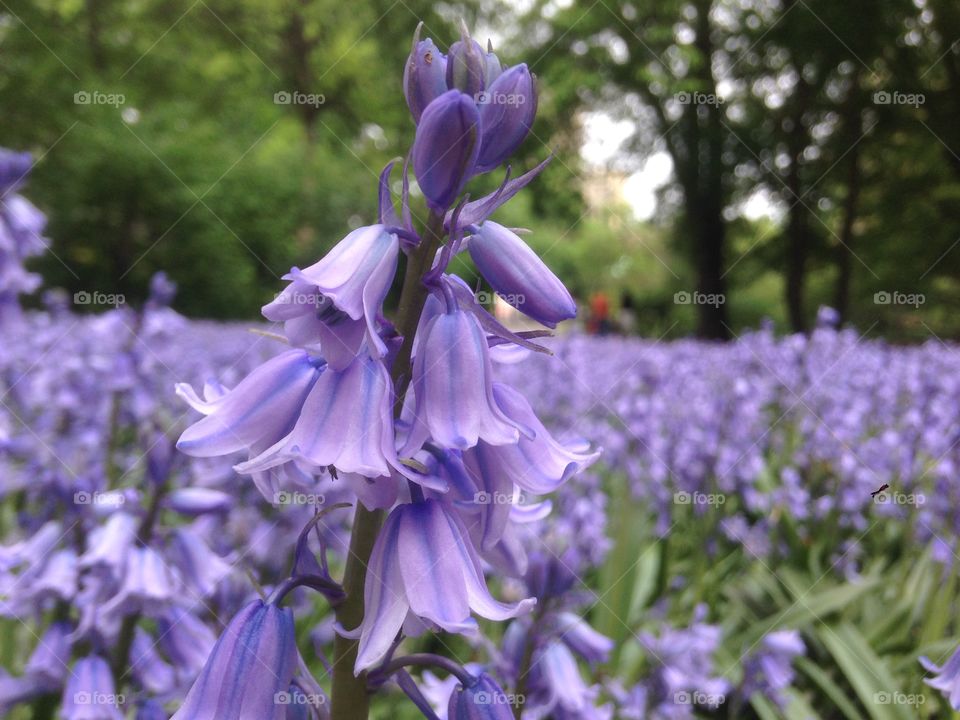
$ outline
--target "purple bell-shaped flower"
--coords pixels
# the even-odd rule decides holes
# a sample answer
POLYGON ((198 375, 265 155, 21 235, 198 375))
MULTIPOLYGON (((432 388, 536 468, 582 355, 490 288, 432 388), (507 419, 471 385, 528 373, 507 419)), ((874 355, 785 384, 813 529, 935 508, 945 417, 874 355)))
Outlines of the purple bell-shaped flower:
POLYGON ((943 666, 939 667, 926 657, 919 657, 920 663, 928 673, 936 674, 936 677, 923 679, 926 684, 940 691, 947 700, 953 710, 960 710, 960 646, 943 666))
POLYGON ((345 473, 357 473, 366 477, 386 476, 396 461, 393 415, 393 392, 389 374, 381 361, 362 355, 341 372, 330 368, 323 373, 303 403, 303 411, 289 434, 251 460, 237 466, 238 472, 247 473, 263 471, 292 460, 299 460, 318 467, 333 466, 345 473))
POLYGON ((472 545, 466 528, 455 512, 438 500, 399 505, 391 512, 380 532, 372 552, 364 588, 365 614, 360 629, 360 641, 355 670, 359 672, 372 666, 384 656, 410 613, 451 632, 463 632, 476 627, 470 611, 492 620, 503 620, 528 612, 536 602, 532 597, 509 605, 494 599, 488 590, 477 553, 472 545))
POLYGON ((443 447, 465 449, 476 445, 479 440, 495 445, 516 443, 519 436, 518 428, 496 403, 493 394, 492 370, 486 335, 473 315, 460 310, 438 314, 425 325, 413 367, 413 390, 415 398, 411 432, 406 446, 414 451, 429 437, 443 447))
POLYGON ((322 363, 301 350, 291 350, 274 357, 253 371, 233 389, 211 401, 201 401, 189 386, 179 385, 177 391, 191 406, 207 415, 184 431, 177 443, 178 450, 196 457, 213 457, 274 443, 290 430, 299 415, 305 398, 322 372, 322 363))
POLYGON ((291 610, 255 600, 239 612, 230 622, 223 632, 181 707, 170 720, 285 720, 287 705, 277 701, 278 696, 287 691, 297 666, 297 656, 293 617, 291 610))
POLYGON ((124 714, 118 706, 124 696, 116 694, 113 677, 108 662, 98 655, 90 655, 77 661, 73 667, 64 690, 60 716, 65 720, 123 720, 124 714))
POLYGON ((295 268, 283 278, 292 281, 277 298, 262 309, 263 314, 269 321, 282 322, 288 339, 292 344, 305 347, 319 346, 323 356, 332 367, 342 369, 351 363, 365 339, 371 351, 382 357, 387 350, 377 331, 377 318, 395 276, 399 251, 399 239, 382 225, 372 225, 352 231, 317 263, 303 270, 295 268))

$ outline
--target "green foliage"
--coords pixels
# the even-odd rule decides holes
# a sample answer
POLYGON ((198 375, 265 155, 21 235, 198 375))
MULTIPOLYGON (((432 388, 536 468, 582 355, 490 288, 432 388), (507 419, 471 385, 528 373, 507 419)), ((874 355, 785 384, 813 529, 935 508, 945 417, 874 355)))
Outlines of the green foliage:
MULTIPOLYGON (((786 551, 767 558, 756 557, 741 546, 729 542, 715 529, 718 520, 736 510, 728 506, 711 506, 705 516, 695 517, 688 507, 677 506, 669 536, 658 538, 641 501, 631 497, 622 477, 607 480, 613 500, 610 532, 615 545, 601 573, 592 623, 618 642, 610 667, 627 680, 644 677, 649 661, 634 638, 642 630, 656 631, 661 613, 680 626, 687 624, 697 603, 707 602, 711 620, 723 626, 724 643, 716 658, 718 672, 735 683, 741 678, 743 657, 771 630, 786 629, 800 630, 809 653, 795 663, 799 674, 791 691, 791 703, 783 714, 763 699, 751 700, 752 710, 759 718, 841 718, 845 720, 954 717, 939 693, 920 682, 924 674, 916 659, 919 654, 941 658, 954 649, 954 642, 941 640, 955 628, 957 573, 932 559, 929 549, 908 543, 908 524, 884 520, 873 524, 866 532, 833 537, 806 527, 789 513, 774 509, 775 525, 786 551), (856 540, 864 554, 861 575, 846 577, 835 564, 843 540, 856 540), (884 704, 883 694, 901 693, 900 702, 884 704), (924 696, 923 704, 908 705, 903 696, 924 696), (662 578, 683 578, 680 587, 668 587, 662 578), (902 548, 900 553, 887 553, 889 547, 902 548), (704 548, 714 548, 708 561, 704 548)), ((731 717, 753 717, 746 710, 728 709, 731 717)))
POLYGON ((33 151, 39 159, 27 193, 49 216, 53 252, 37 262, 49 286, 119 292, 134 300, 143 299, 149 277, 162 268, 181 285, 176 308, 189 314, 213 317, 252 317, 278 287, 278 278, 292 266, 310 264, 351 228, 374 220, 377 175, 386 161, 409 145, 413 128, 401 98, 400 75, 417 15, 445 31, 426 2, 347 4, 249 1, 227 7, 185 2, 107 3, 83 2, 12 3, 0 11, 0 38, 6 59, 0 71, 0 101, 7 110, 0 145, 33 151), (315 104, 277 104, 273 97, 278 92, 313 94, 315 104), (393 78, 394 93, 384 91, 384 78, 393 78))

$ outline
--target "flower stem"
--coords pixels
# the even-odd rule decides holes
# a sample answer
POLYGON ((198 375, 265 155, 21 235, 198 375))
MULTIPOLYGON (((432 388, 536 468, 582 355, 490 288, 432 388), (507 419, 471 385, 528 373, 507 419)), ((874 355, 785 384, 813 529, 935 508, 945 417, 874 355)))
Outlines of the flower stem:
MULTIPOLYGON (((135 612, 124 617, 118 636, 112 666, 112 671, 118 691, 129 674, 129 658, 137 626, 141 616, 139 612, 135 612)), ((136 532, 137 546, 146 547, 149 543, 153 534, 153 530, 159 514, 162 501, 168 489, 168 482, 163 482, 154 486, 154 492, 146 512, 136 532)))
MULTIPOLYGON (((430 268, 444 235, 443 213, 431 213, 420 243, 408 256, 399 305, 396 327, 404 339, 392 367, 391 374, 395 392, 395 415, 399 415, 412 367, 412 348, 414 336, 428 292, 421 279, 430 268)), ((358 502, 355 516, 343 581, 346 598, 337 608, 336 617, 343 628, 354 629, 362 622, 364 611, 364 585, 366 569, 377 535, 384 519, 384 511, 369 511, 358 502)), ((353 670, 357 655, 358 641, 337 635, 335 642, 332 693, 332 720, 368 720, 369 702, 366 673, 355 676, 353 670)))
POLYGON ((377 669, 377 674, 382 674, 385 678, 406 667, 439 668, 456 677, 464 687, 475 680, 463 667, 448 658, 438 655, 426 653, 417 653, 400 657, 392 660, 381 669, 377 669))

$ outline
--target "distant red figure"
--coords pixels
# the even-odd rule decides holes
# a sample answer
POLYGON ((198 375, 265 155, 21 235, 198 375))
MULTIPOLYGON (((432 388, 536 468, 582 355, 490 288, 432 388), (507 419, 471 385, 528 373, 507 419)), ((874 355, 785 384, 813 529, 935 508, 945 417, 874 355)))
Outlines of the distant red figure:
POLYGON ((594 334, 605 335, 609 333, 611 326, 609 315, 610 311, 610 302, 606 294, 602 291, 598 291, 590 297, 590 316, 588 322, 588 332, 594 334))

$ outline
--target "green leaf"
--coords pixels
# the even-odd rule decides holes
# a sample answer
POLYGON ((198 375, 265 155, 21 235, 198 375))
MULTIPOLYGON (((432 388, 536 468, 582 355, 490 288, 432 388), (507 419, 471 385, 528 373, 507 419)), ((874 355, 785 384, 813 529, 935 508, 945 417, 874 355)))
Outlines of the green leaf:
MULTIPOLYGON (((958 572, 956 562, 953 566, 946 581, 936 590, 924 616, 920 633, 920 644, 924 645, 943 638, 947 633, 947 628, 954 614, 951 610, 957 595, 958 572)), ((939 566, 936 570, 943 572, 939 566)))
POLYGON ((762 695, 757 693, 750 699, 750 703, 761 720, 779 720, 779 714, 776 709, 775 705, 768 700, 762 695))
POLYGON ((795 659, 795 666, 806 675, 822 690, 824 694, 848 720, 863 720, 863 716, 852 701, 847 696, 847 692, 834 682, 832 678, 818 665, 807 657, 795 659))
POLYGON ((756 625, 747 635, 748 644, 756 643, 767 633, 778 628, 799 628, 807 626, 816 621, 824 620, 836 611, 845 609, 852 605, 865 594, 876 588, 882 578, 874 577, 865 577, 856 583, 849 583, 824 590, 817 593, 806 595, 801 592, 796 593, 794 603, 784 611, 778 611, 756 625))
POLYGON ((884 661, 878 657, 859 631, 848 623, 841 623, 832 627, 824 625, 817 629, 818 636, 834 658, 870 716, 874 720, 911 720, 915 715, 911 706, 894 702, 885 704, 885 700, 905 692, 896 681, 884 661))
POLYGON ((653 546, 643 551, 639 558, 627 617, 627 624, 633 627, 641 618, 643 611, 652 601, 657 588, 663 552, 663 544, 657 541, 653 546))
POLYGON ((820 716, 808 702, 796 689, 791 687, 786 689, 788 701, 784 714, 785 720, 820 720, 820 716))

